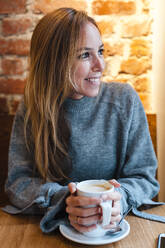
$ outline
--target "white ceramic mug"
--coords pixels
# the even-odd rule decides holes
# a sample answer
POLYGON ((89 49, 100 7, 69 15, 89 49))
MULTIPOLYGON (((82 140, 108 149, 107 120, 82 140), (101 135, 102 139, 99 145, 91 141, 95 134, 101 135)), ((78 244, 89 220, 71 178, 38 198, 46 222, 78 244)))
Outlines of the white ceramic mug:
MULTIPOLYGON (((81 196, 92 197, 99 197, 99 199, 102 195, 107 194, 114 191, 114 186, 107 181, 105 180, 85 180, 87 181, 83 181, 77 184, 77 195, 81 196)), ((88 232, 84 232, 83 234, 89 237, 99 237, 104 236, 107 231, 107 230, 103 228, 105 226, 109 224, 110 224, 111 216, 112 202, 113 201, 109 200, 101 203, 100 206, 102 210, 102 219, 103 219, 101 223, 98 223, 96 229, 93 230, 88 232)), ((93 206, 90 205, 86 207, 95 207, 92 205, 93 206)))

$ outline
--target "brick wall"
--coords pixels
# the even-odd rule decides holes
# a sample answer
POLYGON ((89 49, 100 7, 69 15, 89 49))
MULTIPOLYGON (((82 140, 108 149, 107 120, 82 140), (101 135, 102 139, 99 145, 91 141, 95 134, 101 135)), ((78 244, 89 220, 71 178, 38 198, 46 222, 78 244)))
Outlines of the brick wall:
POLYGON ((60 7, 72 7, 85 10, 96 19, 103 35, 103 41, 105 45, 105 56, 106 66, 103 78, 106 81, 118 80, 124 83, 127 82, 133 86, 138 93, 143 103, 145 109, 147 113, 152 112, 152 103, 150 100, 152 97, 152 26, 153 19, 152 14, 152 0, 35 0, 0 0, 0 113, 5 113, 14 114, 23 92, 26 81, 28 66, 28 55, 31 35, 34 28, 39 19, 46 13, 60 7))

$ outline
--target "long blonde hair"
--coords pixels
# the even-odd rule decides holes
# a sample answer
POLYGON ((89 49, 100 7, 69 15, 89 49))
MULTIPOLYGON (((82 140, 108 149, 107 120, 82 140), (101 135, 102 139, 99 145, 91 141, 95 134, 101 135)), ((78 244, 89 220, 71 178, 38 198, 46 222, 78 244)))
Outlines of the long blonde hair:
POLYGON ((97 28, 95 21, 84 12, 69 8, 60 8, 44 16, 37 25, 32 35, 30 53, 30 62, 29 75, 25 90, 24 99, 25 97, 25 105, 27 109, 25 117, 25 136, 28 148, 29 146, 27 131, 30 124, 31 135, 34 147, 34 158, 38 171, 43 179, 46 180, 61 181, 68 177, 66 168, 63 164, 67 164, 69 168, 70 162, 68 152, 69 139, 70 135, 69 126, 66 119, 63 104, 65 100, 69 95, 71 90, 70 74, 71 70, 78 46, 78 42, 80 37, 80 30, 83 24, 90 22, 94 24, 97 28))

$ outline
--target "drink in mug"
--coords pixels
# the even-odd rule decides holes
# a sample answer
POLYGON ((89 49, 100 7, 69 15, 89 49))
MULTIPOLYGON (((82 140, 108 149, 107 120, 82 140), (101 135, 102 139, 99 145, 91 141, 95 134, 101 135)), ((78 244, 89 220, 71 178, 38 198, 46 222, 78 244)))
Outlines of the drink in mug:
MULTIPOLYGON (((104 180, 85 180, 87 181, 83 181, 77 184, 77 195, 81 196, 92 197, 99 197, 99 199, 102 195, 107 194, 114 191, 114 186, 109 183, 108 181, 104 180)), ((91 231, 82 233, 86 236, 91 237, 100 237, 105 235, 108 230, 103 228, 105 226, 109 224, 110 224, 111 217, 112 201, 110 200, 103 202, 100 205, 100 206, 102 210, 102 219, 103 217, 102 223, 98 223, 96 229, 95 229, 91 231)), ((93 206, 90 205, 86 207, 95 207, 92 205, 93 206)))

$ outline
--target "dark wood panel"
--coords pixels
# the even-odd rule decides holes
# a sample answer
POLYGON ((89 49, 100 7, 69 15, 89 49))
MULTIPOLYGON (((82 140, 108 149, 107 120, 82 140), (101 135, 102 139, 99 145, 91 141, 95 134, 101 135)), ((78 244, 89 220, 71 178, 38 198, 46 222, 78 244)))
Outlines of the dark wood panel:
POLYGON ((5 114, 4 115, 0 115, 0 204, 6 203, 7 199, 7 197, 4 193, 4 185, 7 175, 8 157, 8 151, 10 136, 13 120, 13 116, 5 114))
POLYGON ((147 114, 147 118, 149 126, 150 134, 152 139, 153 145, 156 153, 157 155, 157 127, 156 122, 157 124, 156 119, 156 114, 147 114))

